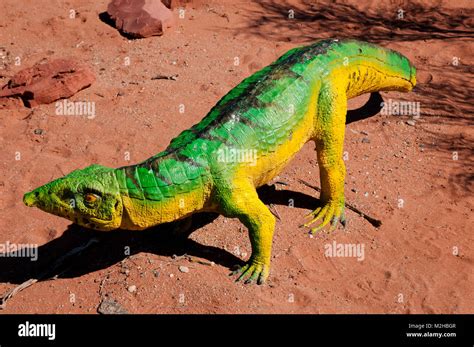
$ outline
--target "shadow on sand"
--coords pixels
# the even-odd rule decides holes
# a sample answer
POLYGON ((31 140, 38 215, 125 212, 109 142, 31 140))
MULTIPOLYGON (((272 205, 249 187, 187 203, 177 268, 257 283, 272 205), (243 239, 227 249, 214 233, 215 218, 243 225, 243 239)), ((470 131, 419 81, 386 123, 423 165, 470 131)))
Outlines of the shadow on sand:
MULTIPOLYGON (((132 255, 144 252, 165 256, 181 255, 185 254, 196 257, 203 258, 229 268, 237 264, 242 264, 242 260, 225 250, 216 247, 200 244, 188 238, 190 234, 215 220, 218 215, 214 213, 200 213, 192 216, 192 225, 184 234, 180 229, 183 221, 164 224, 141 231, 115 230, 111 232, 98 232, 72 224, 65 230, 61 236, 39 247, 37 262, 25 257, 0 257, 0 282, 19 284, 31 278, 38 278, 46 271, 51 268, 52 263, 71 249, 94 238, 99 241, 78 254, 73 256, 62 265, 48 274, 48 278, 56 276, 60 278, 74 278, 109 267, 132 255), (130 249, 130 254, 126 254, 125 249, 130 249)), ((282 190, 276 190, 274 186, 263 186, 258 191, 260 196, 265 203, 272 204, 288 205, 289 199, 293 199, 297 208, 314 209, 318 204, 318 199, 302 193, 282 190)))

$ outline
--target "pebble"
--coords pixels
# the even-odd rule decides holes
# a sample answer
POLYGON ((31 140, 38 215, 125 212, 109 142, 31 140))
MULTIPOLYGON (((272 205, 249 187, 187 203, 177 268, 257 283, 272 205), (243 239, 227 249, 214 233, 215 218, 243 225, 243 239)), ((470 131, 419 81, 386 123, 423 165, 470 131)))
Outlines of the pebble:
POLYGON ((413 120, 410 120, 406 121, 406 125, 407 124, 411 126, 415 126, 416 122, 413 120))
POLYGON ((134 293, 138 290, 137 289, 136 285, 132 285, 128 287, 127 289, 130 293, 134 293))
POLYGON ((100 304, 97 310, 99 314, 128 314, 127 310, 122 307, 119 303, 112 299, 104 299, 100 304))
POLYGON ((370 139, 366 137, 365 137, 363 138, 362 138, 361 142, 364 143, 370 143, 370 139))
POLYGON ((189 272, 189 268, 185 266, 179 266, 179 271, 184 273, 188 273, 189 272))

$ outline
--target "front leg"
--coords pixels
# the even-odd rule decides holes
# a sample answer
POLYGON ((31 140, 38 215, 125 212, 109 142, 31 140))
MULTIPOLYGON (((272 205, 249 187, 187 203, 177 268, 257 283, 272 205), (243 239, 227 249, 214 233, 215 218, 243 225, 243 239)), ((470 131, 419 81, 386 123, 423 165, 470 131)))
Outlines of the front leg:
POLYGON ((316 227, 311 229, 312 234, 320 230, 330 223, 331 223, 330 231, 336 228, 338 221, 345 225, 344 205, 345 201, 344 194, 345 170, 345 165, 342 158, 345 129, 345 118, 347 110, 347 99, 344 92, 340 92, 335 88, 327 87, 320 95, 317 112, 315 138, 316 147, 320 172, 321 188, 321 195, 320 197, 321 205, 309 215, 314 218, 304 225, 307 227, 321 219, 321 223, 316 227))
POLYGON ((273 235, 275 227, 275 218, 271 212, 259 198, 254 186, 246 178, 236 178, 232 182, 223 184, 219 182, 219 203, 222 214, 228 217, 238 218, 248 229, 252 249, 252 253, 249 260, 245 265, 232 273, 234 275, 238 274, 237 281, 245 280, 245 283, 254 283, 263 284, 269 275, 273 235))

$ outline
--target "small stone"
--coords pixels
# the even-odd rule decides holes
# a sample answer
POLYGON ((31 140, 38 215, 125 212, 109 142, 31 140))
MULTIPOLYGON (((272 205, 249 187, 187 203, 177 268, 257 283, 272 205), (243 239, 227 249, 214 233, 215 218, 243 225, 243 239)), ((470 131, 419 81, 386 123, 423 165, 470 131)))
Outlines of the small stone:
POLYGON ((39 128, 38 128, 34 130, 34 134, 38 135, 42 135, 44 132, 44 130, 39 128))
POLYGON ((99 314, 128 314, 128 312, 119 304, 114 300, 112 299, 104 299, 100 304, 97 310, 99 314))
POLYGON ((182 273, 187 273, 189 272, 189 268, 185 266, 179 266, 179 271, 184 272, 182 273))
POLYGON ((366 137, 365 137, 363 138, 362 138, 361 142, 364 143, 370 143, 370 139, 366 137))
POLYGON ((153 269, 153 274, 155 277, 159 277, 160 272, 156 269, 154 271, 153 269))
POLYGON ((174 277, 174 274, 169 274, 169 277, 172 278, 174 277))
POLYGON ((406 121, 406 125, 407 124, 411 126, 415 126, 416 122, 413 120, 410 120, 406 121))
POLYGON ((132 285, 128 287, 127 289, 130 293, 134 293, 138 290, 137 289, 136 285, 132 285))

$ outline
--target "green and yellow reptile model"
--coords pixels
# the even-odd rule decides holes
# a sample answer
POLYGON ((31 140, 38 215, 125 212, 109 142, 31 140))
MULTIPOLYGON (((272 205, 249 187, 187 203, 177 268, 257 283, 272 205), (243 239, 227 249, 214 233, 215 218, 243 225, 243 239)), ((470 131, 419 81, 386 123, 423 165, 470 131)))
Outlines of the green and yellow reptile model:
POLYGON ((194 213, 208 211, 239 219, 248 229, 252 247, 252 254, 246 265, 237 270, 238 280, 263 283, 269 274, 273 233, 275 228, 275 217, 259 198, 255 189, 270 181, 282 170, 307 141, 313 140, 316 145, 321 182, 321 206, 311 213, 311 219, 305 227, 322 220, 314 232, 329 224, 332 230, 339 221, 344 225, 344 189, 345 167, 342 157, 348 99, 364 93, 379 91, 411 91, 416 82, 416 71, 407 58, 394 51, 360 41, 330 39, 290 50, 276 61, 244 80, 221 99, 201 121, 175 138, 164 151, 140 163, 115 169, 94 165, 73 172, 25 194, 24 203, 65 218, 85 227, 100 230, 126 229, 137 230, 181 219, 194 213))

